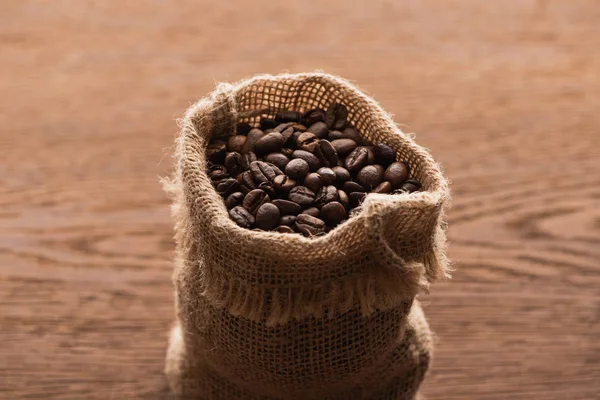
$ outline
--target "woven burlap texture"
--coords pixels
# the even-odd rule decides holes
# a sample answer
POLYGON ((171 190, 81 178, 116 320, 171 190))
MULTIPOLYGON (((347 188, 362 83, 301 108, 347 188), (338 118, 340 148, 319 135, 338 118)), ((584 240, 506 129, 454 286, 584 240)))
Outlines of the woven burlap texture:
POLYGON ((430 154, 399 129, 378 104, 352 84, 338 77, 322 73, 257 76, 234 85, 221 83, 214 92, 191 107, 182 122, 176 149, 176 175, 165 187, 174 198, 173 211, 177 252, 174 275, 176 294, 177 324, 172 333, 167 358, 166 372, 171 386, 179 398, 216 400, 255 399, 413 399, 428 367, 431 348, 430 333, 415 296, 428 288, 430 282, 448 275, 443 215, 449 201, 448 184, 430 154), (206 172, 205 149, 212 136, 235 133, 235 123, 243 121, 256 125, 261 117, 273 117, 278 110, 305 110, 316 107, 326 108, 333 102, 343 103, 348 109, 350 120, 368 142, 388 144, 397 151, 397 159, 411 165, 411 176, 422 182, 423 192, 394 195, 369 194, 358 213, 325 236, 314 238, 242 229, 230 220, 222 199, 213 188, 206 172))

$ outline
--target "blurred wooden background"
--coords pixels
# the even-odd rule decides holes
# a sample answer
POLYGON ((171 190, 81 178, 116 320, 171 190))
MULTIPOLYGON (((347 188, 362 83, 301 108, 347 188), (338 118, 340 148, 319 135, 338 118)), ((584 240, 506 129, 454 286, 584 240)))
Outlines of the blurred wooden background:
POLYGON ((423 390, 428 399, 596 399, 600 397, 600 8, 598 0, 510 1, 448 0, 287 2, 155 1, 2 0, 0 10, 0 399, 168 399, 163 364, 168 330, 174 316, 171 280, 172 229, 167 200, 157 180, 171 170, 171 148, 177 129, 175 121, 193 101, 211 91, 217 81, 232 81, 260 72, 325 70, 351 79, 376 98, 410 132, 440 160, 453 184, 454 205, 449 216, 450 256, 456 261, 454 279, 435 286, 424 307, 438 340, 434 363, 423 390))

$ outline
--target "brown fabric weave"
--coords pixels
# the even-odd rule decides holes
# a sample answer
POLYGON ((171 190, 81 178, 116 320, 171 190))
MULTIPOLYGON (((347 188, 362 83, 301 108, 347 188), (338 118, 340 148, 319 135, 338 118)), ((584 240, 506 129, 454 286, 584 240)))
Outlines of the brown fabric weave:
POLYGON ((173 331, 167 357, 166 374, 179 398, 217 400, 365 399, 378 400, 414 399, 428 366, 431 349, 430 332, 415 296, 434 280, 448 275, 443 217, 449 198, 447 183, 431 156, 398 128, 376 102, 345 80, 323 73, 259 76, 235 85, 220 84, 213 93, 190 108, 184 119, 176 150, 177 172, 166 188, 173 195, 177 253, 174 277, 176 292, 177 324, 173 331), (257 124, 261 117, 273 117, 278 110, 305 110, 315 107, 325 108, 333 102, 341 102, 348 108, 350 120, 370 143, 387 143, 397 151, 397 159, 411 165, 411 176, 423 183, 423 192, 395 195, 370 194, 354 216, 325 236, 314 238, 243 229, 231 221, 221 198, 214 190, 206 174, 205 147, 212 136, 234 132, 236 122, 244 121, 257 124))

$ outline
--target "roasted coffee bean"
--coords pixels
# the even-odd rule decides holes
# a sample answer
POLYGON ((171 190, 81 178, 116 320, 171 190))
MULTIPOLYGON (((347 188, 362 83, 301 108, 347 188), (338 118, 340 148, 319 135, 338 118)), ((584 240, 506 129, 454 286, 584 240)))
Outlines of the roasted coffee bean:
POLYGON ((363 168, 357 173, 356 178, 357 182, 368 191, 378 186, 383 180, 385 170, 382 166, 378 165, 368 165, 363 168))
POLYGON ((240 162, 240 166, 243 170, 247 170, 250 168, 250 164, 253 162, 257 161, 257 158, 255 153, 251 151, 249 151, 245 153, 242 153, 241 161, 240 162))
POLYGON ((300 132, 304 132, 308 129, 307 128, 305 125, 298 123, 294 123, 292 126, 292 128, 296 131, 300 132))
POLYGON ((279 233, 286 234, 295 233, 293 229, 288 226, 284 225, 281 225, 274 229, 274 231, 279 233))
POLYGON ((342 128, 346 125, 348 114, 347 108, 342 104, 338 103, 334 103, 329 106, 326 112, 325 118, 325 122, 330 129, 337 130, 344 129, 342 128))
POLYGON ((267 154, 273 152, 278 152, 283 146, 284 142, 284 138, 282 134, 278 132, 272 132, 265 135, 258 140, 255 145, 255 150, 257 154, 267 154))
POLYGON ((351 139, 338 139, 331 141, 332 146, 334 147, 339 157, 344 157, 351 153, 357 147, 357 143, 351 139))
POLYGON ((260 122, 260 126, 262 130, 271 129, 273 129, 279 125, 280 123, 276 121, 273 119, 266 118, 262 118, 260 122))
POLYGON ((423 188, 422 187, 422 183, 415 179, 409 179, 404 182, 406 183, 410 183, 417 187, 419 189, 423 188))
POLYGON ((374 147, 375 146, 364 146, 367 150, 368 157, 367 160, 367 164, 370 165, 375 163, 375 156, 373 151, 374 147))
POLYGON ((300 112, 285 110, 277 113, 275 117, 275 120, 279 122, 300 122, 302 115, 300 112))
POLYGON ((324 185, 330 185, 334 183, 336 179, 336 173, 331 168, 325 167, 323 167, 319 169, 318 168, 317 173, 321 178, 324 185))
POLYGON ((289 226, 294 226, 296 218, 296 216, 292 215, 285 215, 281 217, 279 223, 280 225, 289 226))
POLYGON ((324 183, 322 177, 318 173, 314 172, 310 173, 305 177, 304 182, 304 186, 308 188, 312 191, 316 193, 323 185, 324 183))
POLYGON ((320 212, 318 208, 316 207, 311 207, 302 211, 301 214, 305 214, 310 215, 314 217, 319 217, 320 212))
POLYGON ((237 206, 241 204, 245 195, 241 192, 235 192, 226 197, 225 204, 228 209, 230 209, 237 206))
POLYGON ((232 176, 237 176, 242 170, 242 157, 239 153, 235 152, 231 152, 226 155, 224 163, 227 169, 228 173, 232 176))
POLYGON ((255 151, 255 144, 266 134, 260 129, 254 128, 248 133, 247 138, 243 146, 242 145, 241 153, 244 154, 251 151, 255 151))
POLYGON ((347 218, 347 214, 344 206, 340 202, 334 201, 323 205, 320 211, 320 218, 324 220, 329 226, 334 226, 338 224, 342 221, 347 218))
POLYGON ((250 228, 255 222, 255 218, 247 210, 240 206, 236 206, 229 211, 229 215, 234 222, 241 227, 246 228, 250 228))
POLYGON ((322 109, 318 108, 314 108, 305 112, 302 118, 302 121, 305 125, 310 126, 318 122, 321 122, 325 120, 325 111, 322 109))
POLYGON ((237 176, 238 183, 243 187, 241 188, 246 188, 247 190, 248 191, 253 190, 258 188, 258 186, 254 181, 251 171, 248 170, 237 176))
POLYGON ((320 161, 322 165, 329 167, 338 166, 339 160, 337 152, 331 143, 327 140, 322 139, 318 141, 318 146, 315 148, 314 153, 320 161))
POLYGON ((410 179, 401 184, 399 189, 393 193, 396 193, 397 191, 401 192, 412 193, 417 191, 422 187, 421 183, 415 180, 410 179))
POLYGON ((278 226, 278 224, 280 217, 280 212, 277 206, 271 203, 265 203, 259 207, 256 213, 256 224, 259 229, 265 230, 269 230, 273 229, 278 226))
POLYGON ((394 150, 389 146, 385 144, 381 143, 374 146, 373 151, 375 158, 375 162, 376 162, 386 168, 395 161, 396 154, 394 150))
POLYGON ((235 152, 240 153, 246 140, 247 140, 247 136, 243 135, 236 135, 230 137, 227 142, 227 150, 230 152, 235 152))
POLYGON ((285 171, 286 174, 293 179, 298 180, 302 180, 308 173, 310 169, 309 164, 304 160, 299 158, 295 158, 289 162, 286 166, 285 171))
POLYGON ((242 206, 246 209, 252 214, 254 215, 259 207, 265 203, 269 202, 270 198, 267 193, 260 189, 254 189, 247 194, 242 202, 242 206))
POLYGON ((366 198, 367 194, 363 192, 353 192, 349 194, 350 206, 351 208, 355 208, 361 205, 365 198, 366 198))
POLYGON ((297 138, 296 143, 298 148, 313 153, 318 144, 318 139, 313 132, 302 132, 297 138))
POLYGON ((388 166, 385 172, 384 176, 385 180, 389 181, 394 189, 399 188, 402 183, 408 178, 409 172, 407 165, 401 162, 395 162, 388 166))
POLYGON ((336 187, 332 185, 328 185, 321 188, 318 193, 315 200, 315 204, 320 207, 330 202, 338 200, 338 192, 336 187))
MULTIPOLYGON (((282 133, 291 127, 293 123, 282 123, 273 129, 276 132, 282 133)), ((292 130, 293 132, 293 129, 292 130)))
POLYGON ((314 154, 304 150, 297 150, 292 153, 292 158, 297 159, 301 159, 307 162, 309 166, 310 171, 316 171, 321 165, 319 158, 315 155, 314 154))
POLYGON ((276 190, 285 193, 289 192, 292 188, 296 186, 296 183, 297 182, 285 175, 279 175, 273 180, 273 184, 276 190))
POLYGON ((384 181, 371 191, 371 193, 377 193, 386 194, 392 192, 392 186, 390 182, 386 181, 384 181))
POLYGON ((289 127, 286 129, 281 133, 284 141, 284 146, 290 143, 291 143, 294 133, 294 129, 291 127, 289 127))
POLYGON ((282 153, 270 153, 265 157, 265 161, 270 163, 274 165, 281 170, 285 170, 286 165, 290 161, 288 157, 282 153))
POLYGON ((317 122, 309 126, 307 131, 312 133, 320 139, 324 139, 327 138, 329 131, 326 124, 323 122, 317 122))
POLYGON ((252 127, 249 123, 245 122, 241 122, 237 124, 236 129, 238 135, 247 135, 247 134, 252 128, 252 127))
POLYGON ((262 161, 255 161, 250 164, 250 170, 254 179, 254 181, 258 184, 265 182, 272 182, 277 175, 284 174, 281 170, 274 165, 270 163, 262 161))
POLYGON ((341 190, 338 190, 338 201, 347 209, 349 205, 349 198, 345 191, 341 190))
POLYGON ((228 171, 224 165, 222 165, 216 164, 209 167, 208 175, 212 181, 217 181, 225 179, 230 177, 229 176, 228 171))
POLYGON ((281 151, 281 153, 285 155, 287 157, 291 159, 293 155, 294 151, 293 149, 288 147, 284 147, 281 151))
POLYGON ((345 167, 352 173, 357 172, 369 163, 369 150, 364 147, 358 147, 348 155, 345 160, 345 167))
POLYGON ((303 186, 296 186, 289 191, 288 199, 302 206, 308 206, 312 204, 314 200, 315 196, 314 192, 307 188, 303 186))
POLYGON ((315 236, 324 233, 325 223, 320 219, 307 214, 300 214, 296 219, 295 224, 298 231, 306 235, 311 236, 315 236))
POLYGON ((226 179, 218 184, 216 189, 219 194, 223 196, 227 196, 232 193, 238 190, 239 190, 239 185, 235 178, 228 178, 230 179, 226 179))
POLYGON ((302 212, 302 207, 298 204, 292 201, 287 200, 283 199, 276 199, 272 200, 272 204, 276 205, 280 211, 282 215, 296 215, 302 212))
POLYGON ((363 187, 359 184, 353 181, 348 181, 343 184, 343 189, 346 193, 359 192, 365 192, 365 188, 363 187))
POLYGON ((213 141, 207 146, 206 153, 208 160, 214 163, 222 164, 224 160, 227 148, 227 144, 222 141, 213 141))
POLYGON ((336 166, 331 169, 335 172, 336 176, 336 181, 338 184, 342 184, 342 183, 347 181, 350 180, 351 176, 349 171, 343 167, 340 166, 336 166))
POLYGON ((354 141, 358 144, 362 143, 362 138, 360 134, 355 128, 351 127, 346 127, 342 132, 342 137, 345 138, 350 139, 354 141))
POLYGON ((345 138, 342 132, 340 131, 329 131, 328 138, 329 141, 331 141, 345 138))
POLYGON ((274 196, 275 194, 275 190, 274 186, 272 182, 263 182, 258 185, 258 189, 260 189, 264 191, 270 196, 274 196))

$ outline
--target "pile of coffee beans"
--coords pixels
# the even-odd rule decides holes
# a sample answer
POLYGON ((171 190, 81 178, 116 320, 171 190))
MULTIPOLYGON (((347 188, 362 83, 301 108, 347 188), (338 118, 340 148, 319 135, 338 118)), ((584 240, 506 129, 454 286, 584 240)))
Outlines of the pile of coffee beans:
POLYGON ((335 102, 326 110, 316 108, 303 113, 292 111, 281 111, 273 119, 263 118, 258 128, 242 122, 237 125, 237 135, 214 138, 207 147, 208 174, 219 194, 223 197, 231 219, 244 228, 276 231, 282 233, 300 233, 306 236, 316 236, 325 233, 347 219, 351 210, 359 206, 368 193, 410 193, 421 189, 420 182, 409 178, 409 166, 405 163, 396 161, 396 152, 385 144, 372 145, 364 143, 359 132, 347 121, 348 111, 344 105, 335 102))

